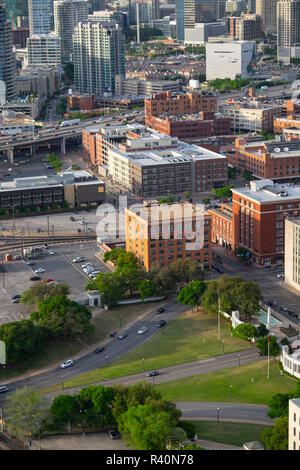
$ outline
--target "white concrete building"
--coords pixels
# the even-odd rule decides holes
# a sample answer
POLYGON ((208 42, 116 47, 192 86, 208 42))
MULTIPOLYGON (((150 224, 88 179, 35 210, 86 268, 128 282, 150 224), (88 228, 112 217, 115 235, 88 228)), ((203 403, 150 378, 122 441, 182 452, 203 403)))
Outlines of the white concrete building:
POLYGON ((281 355, 280 359, 284 370, 286 371, 295 377, 299 378, 300 380, 300 351, 299 349, 294 352, 290 354, 289 353, 289 347, 287 346, 282 346, 281 349, 281 355))
POLYGON ((60 38, 51 33, 49 34, 43 34, 30 36, 27 40, 27 57, 28 65, 50 65, 57 66, 61 65, 61 43, 60 38))
POLYGON ((248 78, 248 69, 255 54, 256 48, 256 43, 253 41, 221 41, 219 42, 210 42, 206 43, 206 80, 213 80, 217 78, 226 78, 235 79, 237 75, 241 78, 248 78))
POLYGON ((89 4, 88 0, 58 0, 54 2, 54 21, 55 33, 61 40, 62 59, 64 63, 72 60, 73 44, 72 36, 73 36, 75 26, 81 21, 86 20, 88 16, 89 4))
POLYGON ((198 44, 203 45, 207 42, 209 37, 225 36, 226 32, 226 22, 215 22, 213 23, 196 23, 195 28, 189 29, 185 28, 185 44, 198 44))
POLYGON ((285 283, 296 289, 300 291, 300 218, 295 219, 285 219, 285 283))
POLYGON ((297 398, 289 400, 289 431, 288 446, 288 450, 300 450, 300 398, 297 398))

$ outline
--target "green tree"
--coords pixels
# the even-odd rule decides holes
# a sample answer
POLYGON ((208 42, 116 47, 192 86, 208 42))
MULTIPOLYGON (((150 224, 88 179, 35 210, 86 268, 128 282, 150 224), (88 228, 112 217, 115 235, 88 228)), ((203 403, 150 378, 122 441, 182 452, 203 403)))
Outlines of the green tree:
POLYGON ((206 289, 206 284, 202 281, 198 280, 190 282, 186 287, 182 288, 177 298, 178 302, 183 304, 184 305, 189 305, 193 307, 196 306, 198 307, 200 304, 202 295, 203 295, 206 289))
POLYGON ((156 287, 153 281, 151 280, 143 280, 138 287, 139 292, 142 299, 145 300, 145 298, 157 295, 157 292, 156 287))
MULTIPOLYGON (((267 336, 259 338, 256 342, 256 346, 260 351, 263 356, 266 356, 268 353, 268 336, 267 336)), ((269 335, 270 341, 270 345, 269 349, 270 351, 270 355, 276 357, 279 353, 279 346, 276 340, 276 336, 271 335, 270 337, 269 335)))
POLYGON ((213 188, 212 193, 216 198, 221 199, 225 199, 232 196, 232 192, 231 190, 234 186, 235 185, 231 185, 221 188, 217 189, 213 188))
POLYGON ((165 449, 173 428, 172 425, 172 419, 167 412, 158 411, 154 411, 150 405, 139 405, 136 407, 131 407, 118 418, 118 427, 124 439, 131 445, 140 450, 161 450, 165 449))
POLYGON ((9 395, 6 400, 5 415, 10 430, 17 435, 21 437, 30 436, 30 438, 36 435, 40 429, 42 421, 44 420, 47 414, 47 408, 44 403, 42 396, 29 387, 26 386, 22 388, 18 388, 9 395))
POLYGON ((283 417, 275 420, 273 427, 269 427, 263 430, 261 434, 261 439, 265 446, 266 450, 288 450, 288 417, 283 417))
POLYGON ((253 324, 247 323, 243 323, 239 325, 234 329, 232 329, 233 334, 238 337, 244 340, 249 341, 256 336, 256 329, 253 324))
POLYGON ((54 297, 57 295, 65 295, 69 294, 69 286, 65 283, 59 283, 55 285, 51 285, 45 282, 39 281, 34 285, 27 290, 23 292, 20 301, 22 304, 29 305, 37 305, 41 301, 48 297, 54 297))
POLYGON ((76 397, 71 395, 66 395, 62 394, 54 398, 49 411, 49 416, 52 421, 54 425, 54 429, 57 430, 69 426, 71 432, 78 413, 78 409, 76 397))
POLYGON ((279 417, 283 417, 288 416, 289 404, 289 400, 295 397, 293 392, 290 393, 277 393, 273 395, 272 396, 268 403, 269 408, 270 408, 267 415, 273 419, 279 417))
POLYGON ((126 287, 123 276, 115 273, 108 272, 106 273, 99 273, 94 281, 89 281, 86 286, 86 290, 98 290, 101 295, 102 303, 108 306, 116 305, 118 301, 122 299, 126 291, 126 287))
POLYGON ((144 405, 146 402, 146 400, 161 400, 161 394, 151 384, 144 382, 140 382, 130 387, 126 387, 122 385, 116 385, 114 388, 114 393, 113 408, 112 413, 116 420, 119 416, 127 411, 131 407, 135 407, 139 405, 144 405))
POLYGON ((57 296, 44 299, 39 304, 38 311, 32 312, 30 319, 37 325, 46 329, 51 336, 55 338, 63 338, 91 332, 94 329, 90 322, 92 315, 90 311, 83 305, 69 299, 63 295, 57 295, 57 296))
POLYGON ((3 324, 0 327, 0 339, 5 342, 7 359, 8 362, 24 362, 40 348, 44 339, 44 335, 41 329, 36 326, 32 321, 23 319, 19 321, 3 324))

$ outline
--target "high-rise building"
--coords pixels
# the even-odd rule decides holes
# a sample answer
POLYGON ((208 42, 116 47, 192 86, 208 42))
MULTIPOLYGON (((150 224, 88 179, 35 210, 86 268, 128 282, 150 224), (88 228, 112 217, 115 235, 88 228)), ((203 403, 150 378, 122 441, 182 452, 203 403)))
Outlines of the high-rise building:
POLYGON ((87 19, 89 6, 88 0, 58 0, 54 2, 54 19, 55 33, 61 40, 61 53, 63 62, 68 62, 72 60, 73 45, 73 41, 72 37, 74 32, 74 28, 78 23, 87 19))
POLYGON ((29 65, 52 65, 57 66, 61 65, 61 47, 60 38, 51 33, 49 34, 43 34, 30 36, 27 40, 27 60, 29 65))
POLYGON ((291 58, 300 58, 300 0, 284 0, 282 1, 278 1, 277 6, 277 59, 289 63, 291 58))
POLYGON ((105 10, 107 2, 107 0, 89 0, 89 12, 91 15, 94 11, 98 11, 105 10))
POLYGON ((28 0, 29 20, 30 35, 41 34, 46 34, 50 33, 51 29, 51 4, 52 4, 51 0, 28 0))
POLYGON ((256 13, 262 17, 263 25, 263 30, 265 34, 276 34, 276 28, 277 30, 276 21, 276 8, 278 0, 256 0, 256 13))
POLYGON ((14 86, 15 68, 14 57, 12 49, 13 45, 13 41, 11 25, 6 19, 6 9, 4 3, 0 3, 0 103, 4 103, 7 99, 12 97, 14 94, 14 86))
POLYGON ((262 20, 260 16, 256 14, 250 14, 246 13, 241 15, 241 17, 228 17, 229 27, 229 35, 233 38, 237 38, 240 40, 245 40, 249 41, 258 39, 262 37, 262 20))
POLYGON ((194 29, 196 24, 199 23, 215 22, 225 17, 225 0, 177 0, 176 5, 177 36, 178 40, 185 40, 185 29, 194 29))
POLYGON ((12 21, 12 25, 16 25, 17 23, 17 17, 20 16, 28 16, 28 4, 27 0, 6 0, 6 12, 7 18, 11 20, 12 21))
POLYGON ((124 38, 119 25, 114 22, 100 22, 94 14, 87 21, 79 23, 74 29, 73 42, 74 83, 75 89, 81 93, 93 93, 96 97, 101 95, 106 92, 115 92, 115 75, 125 75, 125 55, 124 38))

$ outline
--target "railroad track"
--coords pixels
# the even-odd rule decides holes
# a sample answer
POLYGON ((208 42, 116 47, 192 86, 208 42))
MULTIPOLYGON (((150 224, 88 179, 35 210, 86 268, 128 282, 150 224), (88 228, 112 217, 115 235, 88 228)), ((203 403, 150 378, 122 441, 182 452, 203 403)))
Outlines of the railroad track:
POLYGON ((45 238, 37 237, 24 237, 23 239, 15 237, 13 243, 4 243, 3 238, 0 237, 0 252, 8 252, 13 251, 32 246, 36 246, 48 244, 54 245, 55 244, 59 244, 77 242, 77 243, 84 242, 92 241, 96 240, 96 235, 90 235, 86 236, 62 236, 45 238))

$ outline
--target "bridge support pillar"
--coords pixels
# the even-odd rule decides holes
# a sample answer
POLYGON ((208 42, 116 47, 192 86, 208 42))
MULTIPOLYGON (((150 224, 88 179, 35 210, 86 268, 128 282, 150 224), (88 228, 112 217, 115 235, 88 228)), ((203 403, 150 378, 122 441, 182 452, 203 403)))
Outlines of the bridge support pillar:
POLYGON ((65 138, 63 137, 61 141, 61 151, 64 155, 66 153, 65 142, 65 138))
POLYGON ((14 149, 12 148, 8 149, 7 150, 7 156, 10 163, 13 164, 14 162, 14 149))

